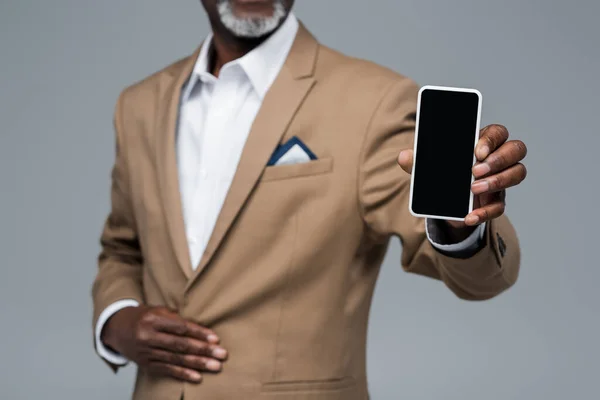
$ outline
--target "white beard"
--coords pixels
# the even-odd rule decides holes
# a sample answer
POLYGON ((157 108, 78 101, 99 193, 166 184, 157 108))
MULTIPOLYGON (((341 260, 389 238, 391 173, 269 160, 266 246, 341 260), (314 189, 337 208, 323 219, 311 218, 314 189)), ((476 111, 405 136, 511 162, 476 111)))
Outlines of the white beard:
POLYGON ((273 15, 269 17, 259 18, 240 18, 236 16, 231 5, 230 0, 218 0, 217 7, 221 21, 226 28, 237 37, 252 38, 258 38, 268 34, 277 29, 281 22, 287 15, 283 2, 283 0, 273 0, 273 15))

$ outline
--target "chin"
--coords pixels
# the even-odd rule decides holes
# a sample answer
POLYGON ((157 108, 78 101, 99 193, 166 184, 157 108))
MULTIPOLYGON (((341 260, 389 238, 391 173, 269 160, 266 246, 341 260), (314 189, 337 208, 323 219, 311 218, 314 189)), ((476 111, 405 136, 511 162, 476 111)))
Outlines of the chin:
POLYGON ((280 25, 287 15, 287 11, 282 0, 221 0, 218 4, 218 10, 221 21, 224 27, 235 36, 241 38, 260 38, 274 31, 280 25))

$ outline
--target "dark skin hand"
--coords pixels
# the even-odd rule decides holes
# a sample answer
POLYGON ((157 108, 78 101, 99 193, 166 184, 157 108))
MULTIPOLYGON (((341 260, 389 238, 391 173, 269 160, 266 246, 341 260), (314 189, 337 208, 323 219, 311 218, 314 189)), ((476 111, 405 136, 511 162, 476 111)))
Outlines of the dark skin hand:
MULTIPOLYGON (((481 130, 479 139, 475 149, 475 154, 477 161, 472 170, 475 179, 471 187, 474 197, 474 210, 462 221, 446 221, 451 239, 457 242, 462 241, 472 233, 476 226, 484 222, 500 217, 505 211, 506 188, 518 185, 525 179, 527 172, 525 167, 521 162, 527 154, 527 147, 521 140, 509 140, 509 132, 503 125, 490 125, 481 130)), ((401 150, 398 159, 398 163, 406 173, 412 173, 413 159, 413 149, 401 150)))
POLYGON ((162 376, 166 376, 193 383, 199 383, 202 378, 201 372, 210 372, 215 373, 221 370, 223 361, 227 359, 227 351, 219 346, 219 338, 214 332, 207 328, 181 318, 178 314, 164 307, 156 307, 141 306, 124 308, 113 315, 107 322, 103 330, 101 339, 103 343, 137 364, 141 368, 145 369, 151 373, 162 376))

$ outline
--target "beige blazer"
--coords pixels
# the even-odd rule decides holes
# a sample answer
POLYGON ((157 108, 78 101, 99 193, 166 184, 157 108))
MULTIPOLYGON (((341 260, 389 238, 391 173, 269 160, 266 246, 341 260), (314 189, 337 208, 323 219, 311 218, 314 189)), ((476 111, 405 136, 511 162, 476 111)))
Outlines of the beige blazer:
MULTIPOLYGON (((202 384, 192 385, 138 371, 133 399, 170 400, 187 399, 356 400, 368 398, 365 364, 365 347, 369 309, 377 276, 391 235, 399 236, 404 247, 400 264, 406 271, 441 280, 459 297, 471 300, 489 299, 511 286, 517 279, 520 255, 516 234, 506 216, 487 224, 486 247, 469 259, 450 258, 435 250, 425 237, 424 220, 411 216, 408 207, 410 177, 395 163, 400 149, 412 148, 418 87, 409 79, 373 63, 348 57, 320 44, 302 25, 284 67, 266 96, 247 141, 231 187, 203 257, 195 271, 190 264, 179 195, 175 148, 175 137, 180 90, 190 74, 198 52, 128 88, 119 97, 115 114, 117 152, 112 177, 112 208, 102 233, 98 275, 93 286, 94 324, 102 310, 117 300, 131 298, 150 305, 163 305, 178 310, 182 316, 214 329, 231 355, 220 374, 205 374, 202 384), (292 165, 265 166, 275 147, 296 134, 317 155, 318 160, 292 165)), ((402 307, 389 305, 390 318, 402 318, 402 307)))

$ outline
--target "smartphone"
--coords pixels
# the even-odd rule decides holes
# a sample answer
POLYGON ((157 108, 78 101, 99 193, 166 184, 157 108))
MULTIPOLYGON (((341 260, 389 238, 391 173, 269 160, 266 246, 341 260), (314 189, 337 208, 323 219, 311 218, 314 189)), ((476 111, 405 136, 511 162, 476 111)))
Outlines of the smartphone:
POLYGON ((473 194, 471 190, 473 179, 472 168, 476 160, 474 152, 479 135, 482 98, 481 93, 474 89, 433 86, 428 85, 421 88, 419 92, 414 147, 413 169, 411 178, 410 197, 410 212, 416 217, 462 221, 473 209, 473 194))

